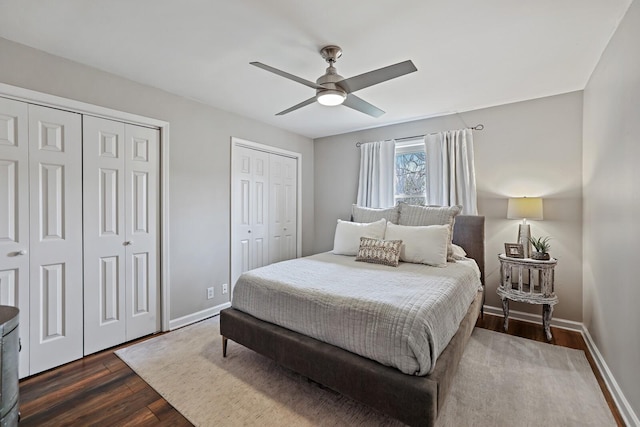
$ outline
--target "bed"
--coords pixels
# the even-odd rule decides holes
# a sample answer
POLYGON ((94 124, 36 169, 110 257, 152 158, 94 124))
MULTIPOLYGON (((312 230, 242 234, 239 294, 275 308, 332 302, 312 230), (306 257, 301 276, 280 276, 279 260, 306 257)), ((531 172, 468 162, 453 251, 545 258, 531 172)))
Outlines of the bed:
MULTIPOLYGON (((410 375, 401 371, 399 367, 381 363, 347 350, 253 316, 234 307, 221 311, 220 327, 223 343, 223 353, 226 357, 228 339, 243 345, 312 380, 372 407, 410 425, 433 425, 446 398, 465 346, 483 306, 484 292, 481 288, 475 292, 469 305, 452 337, 438 355, 434 365, 417 367, 415 373, 423 374, 428 370, 428 375, 410 375)), ((484 217, 458 215, 453 230, 453 242, 464 249, 468 257, 475 260, 479 269, 481 282, 484 277, 484 217)))

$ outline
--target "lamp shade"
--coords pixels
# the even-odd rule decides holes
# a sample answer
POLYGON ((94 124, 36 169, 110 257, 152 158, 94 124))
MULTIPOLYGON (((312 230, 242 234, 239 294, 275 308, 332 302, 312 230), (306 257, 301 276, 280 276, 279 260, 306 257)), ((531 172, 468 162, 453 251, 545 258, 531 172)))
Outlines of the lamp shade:
POLYGON ((542 198, 536 197, 531 198, 525 197, 519 198, 510 198, 508 201, 508 206, 507 219, 520 219, 543 220, 543 207, 542 198))

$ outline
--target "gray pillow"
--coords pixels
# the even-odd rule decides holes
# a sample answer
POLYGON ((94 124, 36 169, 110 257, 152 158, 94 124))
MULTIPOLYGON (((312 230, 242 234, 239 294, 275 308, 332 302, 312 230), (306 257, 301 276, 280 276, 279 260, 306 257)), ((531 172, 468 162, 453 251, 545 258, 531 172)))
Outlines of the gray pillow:
POLYGON ((354 222, 365 223, 369 223, 377 221, 381 219, 385 219, 397 225, 399 217, 399 206, 395 206, 390 208, 376 208, 360 207, 353 203, 352 208, 351 220, 354 222))
POLYGON ((401 202, 399 205, 400 210, 399 225, 412 226, 447 225, 449 225, 449 240, 447 254, 447 261, 454 261, 453 254, 452 241, 455 218, 462 210, 462 206, 458 205, 452 206, 424 206, 412 205, 401 202))

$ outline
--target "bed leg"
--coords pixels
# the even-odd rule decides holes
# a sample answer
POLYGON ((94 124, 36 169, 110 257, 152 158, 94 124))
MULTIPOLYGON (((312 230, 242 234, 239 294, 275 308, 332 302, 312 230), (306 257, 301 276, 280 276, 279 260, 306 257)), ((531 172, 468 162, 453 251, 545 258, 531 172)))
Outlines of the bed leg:
POLYGON ((226 357, 227 351, 227 344, 228 340, 226 337, 222 336, 222 346, 223 358, 226 357))

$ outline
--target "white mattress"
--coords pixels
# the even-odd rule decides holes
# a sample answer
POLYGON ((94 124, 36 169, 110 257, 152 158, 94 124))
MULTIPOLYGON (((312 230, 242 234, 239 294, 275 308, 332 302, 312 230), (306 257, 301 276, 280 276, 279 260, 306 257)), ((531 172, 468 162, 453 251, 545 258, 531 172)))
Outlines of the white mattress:
POLYGON ((426 375, 434 369, 437 358, 452 338, 481 286, 478 267, 473 260, 458 261, 441 268, 419 264, 401 263, 397 268, 355 261, 355 257, 337 255, 327 252, 308 257, 281 262, 247 272, 241 275, 234 288, 232 306, 257 318, 289 329, 396 368, 407 374, 426 375))

